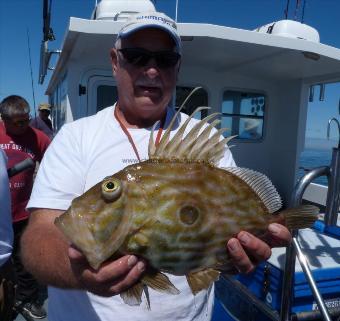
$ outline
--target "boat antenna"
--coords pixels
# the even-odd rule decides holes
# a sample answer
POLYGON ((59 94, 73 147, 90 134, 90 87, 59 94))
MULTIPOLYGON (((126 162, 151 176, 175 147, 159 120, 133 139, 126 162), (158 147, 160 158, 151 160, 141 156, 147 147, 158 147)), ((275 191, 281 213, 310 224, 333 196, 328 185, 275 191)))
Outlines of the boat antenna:
POLYGON ((305 22, 304 21, 304 17, 306 4, 307 0, 304 0, 302 12, 301 23, 305 22))
POLYGON ((29 31, 27 27, 27 39, 28 43, 29 61, 30 68, 31 80, 32 91, 33 97, 34 111, 34 115, 36 118, 36 104, 35 97, 34 84, 33 79, 32 64, 31 55, 30 44, 29 31))
POLYGON ((52 0, 49 1, 49 4, 48 1, 49 0, 44 0, 43 5, 43 41, 51 41, 55 40, 55 37, 52 28, 50 27, 51 11, 52 4, 52 0))
POLYGON ((297 16, 300 3, 300 0, 296 0, 296 3, 294 15, 294 20, 296 21, 297 20, 297 16))
POLYGON ((284 11, 285 19, 289 18, 288 17, 289 6, 290 0, 287 0, 286 9, 284 11))
POLYGON ((178 0, 176 0, 176 8, 175 21, 177 24, 178 10, 178 0))

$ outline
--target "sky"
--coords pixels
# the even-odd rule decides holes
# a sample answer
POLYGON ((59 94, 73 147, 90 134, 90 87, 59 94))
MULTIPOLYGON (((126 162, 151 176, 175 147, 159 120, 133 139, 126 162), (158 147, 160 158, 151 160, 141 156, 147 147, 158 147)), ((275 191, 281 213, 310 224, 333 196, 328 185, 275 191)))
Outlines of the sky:
MULTIPOLYGON (((50 71, 47 76, 43 85, 38 84, 39 60, 40 45, 42 40, 42 14, 43 0, 0 0, 0 100, 11 94, 20 95, 27 99, 33 109, 35 100, 35 106, 48 98, 44 95, 51 73, 50 71)), ((178 0, 177 21, 182 22, 199 22, 210 23, 251 30, 271 22, 284 19, 284 12, 289 1, 288 18, 301 20, 302 16, 304 0, 178 0)), ((304 15, 304 22, 317 29, 322 43, 340 48, 340 21, 339 17, 340 7, 340 0, 306 0, 304 15)), ((318 88, 316 88, 314 102, 309 104, 309 110, 307 123, 306 136, 314 138, 326 138, 327 121, 331 117, 339 117, 338 105, 340 96, 340 83, 326 86, 325 101, 318 101, 318 88)), ((49 43, 49 49, 60 49, 70 16, 89 18, 95 6, 96 0, 50 0, 52 5, 51 24, 56 40, 49 43)), ((175 19, 176 15, 176 0, 155 0, 156 9, 165 13, 175 19)), ((338 138, 336 127, 333 123, 331 133, 331 138, 338 138)))

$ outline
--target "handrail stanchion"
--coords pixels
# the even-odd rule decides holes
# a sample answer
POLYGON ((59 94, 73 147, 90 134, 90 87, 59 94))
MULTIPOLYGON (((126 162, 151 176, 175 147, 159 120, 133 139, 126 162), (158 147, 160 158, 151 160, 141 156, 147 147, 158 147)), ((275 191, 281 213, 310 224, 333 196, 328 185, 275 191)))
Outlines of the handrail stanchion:
MULTIPOLYGON (((331 175, 328 186, 328 190, 326 204, 326 209, 325 216, 324 220, 325 226, 336 226, 337 222, 338 215, 340 203, 340 124, 339 120, 335 118, 331 118, 328 122, 327 133, 328 140, 330 136, 330 126, 332 122, 336 123, 338 130, 339 137, 338 144, 337 148, 333 148, 332 153, 332 158, 330 168, 331 175)), ((339 101, 339 115, 340 113, 340 99, 339 101)))
MULTIPOLYGON (((286 252, 285 268, 284 270, 282 291, 281 298, 281 308, 280 321, 290 321, 291 308, 293 297, 292 291, 294 284, 296 253, 298 252, 298 258, 315 297, 316 301, 324 320, 331 321, 327 309, 317 288, 306 259, 300 248, 297 240, 298 234, 298 230, 293 230, 291 231, 293 239, 292 243, 287 247, 286 252)), ((330 168, 326 166, 315 168, 302 177, 295 187, 292 196, 290 207, 295 207, 301 204, 302 197, 308 185, 317 177, 326 175, 329 181, 330 175, 330 168)))

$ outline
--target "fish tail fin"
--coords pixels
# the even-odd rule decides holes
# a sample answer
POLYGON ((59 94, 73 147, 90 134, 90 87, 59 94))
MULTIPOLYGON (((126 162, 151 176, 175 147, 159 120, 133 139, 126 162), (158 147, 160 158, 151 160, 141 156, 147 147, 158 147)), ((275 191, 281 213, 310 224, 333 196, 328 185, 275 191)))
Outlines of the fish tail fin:
POLYGON ((314 223, 318 218, 319 210, 319 208, 313 205, 302 205, 297 207, 286 209, 280 212, 279 214, 283 216, 285 220, 285 226, 289 229, 299 229, 312 227, 314 223))

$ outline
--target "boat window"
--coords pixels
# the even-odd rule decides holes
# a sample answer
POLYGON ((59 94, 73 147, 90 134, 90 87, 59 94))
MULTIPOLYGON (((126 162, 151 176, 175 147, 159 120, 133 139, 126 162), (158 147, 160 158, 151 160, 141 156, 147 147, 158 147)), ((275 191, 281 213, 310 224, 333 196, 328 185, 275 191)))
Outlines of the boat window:
POLYGON ((116 86, 104 85, 99 85, 97 88, 97 104, 96 102, 97 108, 97 112, 105 108, 105 107, 112 106, 118 99, 118 95, 116 86))
POLYGON ((237 139, 252 140, 260 140, 263 136, 264 117, 265 109, 265 95, 258 93, 253 93, 237 91, 231 91, 229 90, 224 92, 222 106, 221 127, 228 128, 228 129, 224 134, 225 136, 238 135, 237 139))
MULTIPOLYGON (((183 112, 189 115, 191 115, 194 110, 198 107, 203 106, 208 106, 208 94, 206 90, 202 88, 200 88, 200 89, 193 93, 193 94, 186 103, 182 111, 183 112)), ((182 104, 189 95, 196 87, 187 87, 177 86, 176 89, 176 101, 175 105, 177 110, 182 104)), ((202 111, 198 113, 194 117, 194 118, 199 119, 201 119, 208 115, 208 111, 206 110, 202 110, 202 111)))

